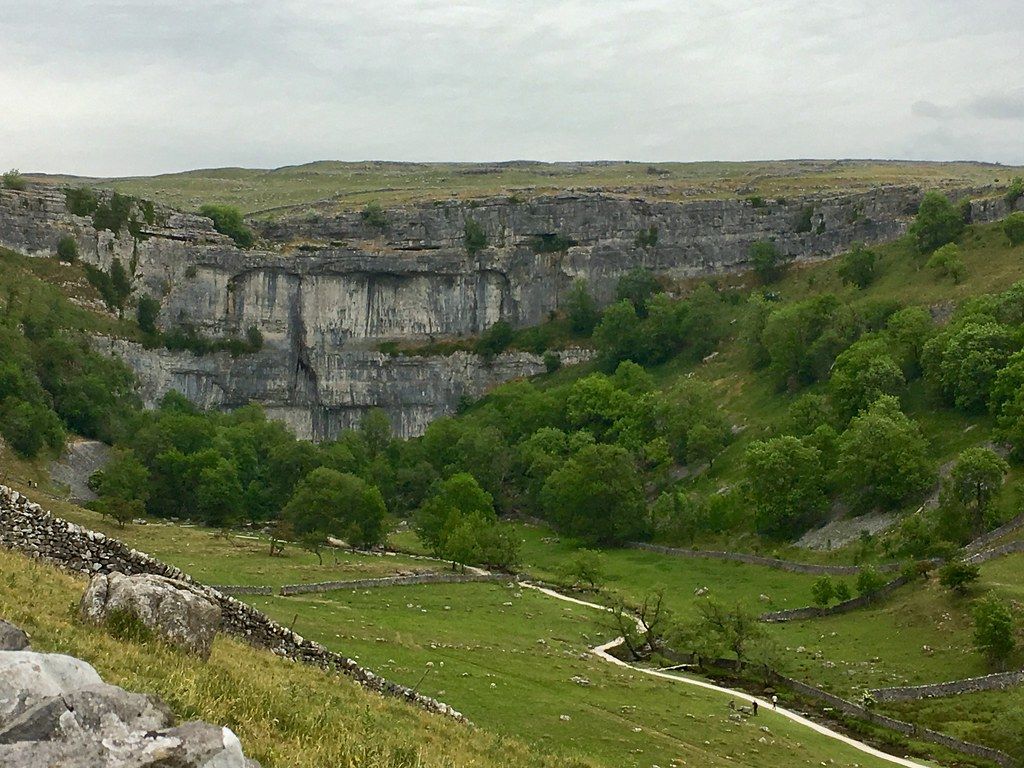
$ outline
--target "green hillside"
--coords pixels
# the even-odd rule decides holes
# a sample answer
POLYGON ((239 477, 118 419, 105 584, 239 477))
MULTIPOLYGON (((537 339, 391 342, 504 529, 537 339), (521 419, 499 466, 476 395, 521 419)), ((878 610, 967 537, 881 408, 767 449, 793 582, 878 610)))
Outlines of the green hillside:
MULTIPOLYGON (((715 667, 703 671, 761 693, 764 665, 853 700, 869 688, 936 682, 1022 666, 1019 555, 992 560, 956 584, 931 559, 957 559, 960 546, 1021 512, 1024 437, 1024 246, 1002 222, 968 225, 948 202, 932 196, 909 236, 870 251, 860 247, 829 262, 789 266, 767 248, 757 273, 670 285, 636 272, 620 283, 620 301, 598 313, 582 285, 553 324, 559 335, 597 350, 596 362, 503 386, 413 440, 393 440, 381 412, 330 444, 300 442, 252 405, 230 414, 201 412, 175 395, 149 413, 133 401, 128 372, 91 351, 84 334, 97 330, 136 337, 135 322, 106 315, 79 267, 0 253, 4 359, 0 384, 5 476, 21 489, 31 480, 56 513, 107 531, 212 583, 271 585, 379 575, 424 567, 412 555, 377 557, 327 547, 328 538, 437 556, 430 568, 482 565, 576 587, 588 583, 597 601, 629 611, 658 598, 671 614, 639 663, 664 664, 664 644, 750 663, 739 675, 715 667), (68 433, 112 442, 115 459, 92 482, 101 497, 86 511, 64 503, 43 471, 68 433), (623 547, 640 539, 677 547, 754 552, 806 562, 871 566, 858 575, 823 579, 742 563, 684 558, 623 547), (772 625, 755 622, 757 614, 874 593, 885 579, 872 568, 892 562, 909 580, 894 593, 849 613, 772 625), (808 530, 859 516, 891 519, 876 532, 808 550, 796 544, 808 530), (749 629, 749 645, 730 644, 708 619, 719 609, 749 629), (1008 617, 999 643, 978 640, 985 607, 1008 617), (26 286, 47 300, 24 301, 26 286)), ((607 765, 872 763, 868 756, 779 720, 733 725, 721 694, 691 690, 602 663, 587 650, 616 635, 608 616, 498 584, 431 585, 250 600, 273 617, 393 678, 451 703, 489 732, 521 742, 522 764, 544 764, 530 750, 607 765)), ((1012 724, 1020 722, 1020 688, 943 700, 879 706, 881 711, 1024 757, 1012 724)), ((60 613, 28 610, 8 595, 7 610, 41 628, 50 646, 86 649, 110 641, 64 625, 60 613)), ((846 720, 844 726, 897 753, 924 755, 944 765, 985 763, 846 720)), ((485 764, 496 742, 454 741, 423 757, 423 764, 485 764)), ((195 690, 180 701, 209 718, 233 722, 195 690)), ((524 337, 491 330, 481 342, 490 355, 524 337)), ((181 680, 144 679, 174 701, 181 680)), ((55 587, 54 607, 79 587, 65 581, 55 587)), ((785 704, 808 709, 815 705, 781 691, 785 704)), ((134 679, 112 664, 115 682, 134 679)), ((262 725, 238 723, 244 738, 262 725)), ((264 751, 270 765, 293 764, 264 751)))

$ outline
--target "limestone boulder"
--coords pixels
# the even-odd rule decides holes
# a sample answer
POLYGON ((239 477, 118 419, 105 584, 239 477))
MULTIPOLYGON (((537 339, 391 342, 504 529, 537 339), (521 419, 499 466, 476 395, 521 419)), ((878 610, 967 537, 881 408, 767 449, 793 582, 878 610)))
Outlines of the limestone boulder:
POLYGON ((6 621, 0 619, 0 651, 17 651, 25 649, 29 646, 29 640, 27 634, 22 630, 6 621))
POLYGON ((258 768, 258 764, 246 758, 238 739, 229 729, 202 722, 175 725, 170 711, 156 698, 126 691, 103 682, 93 667, 74 657, 25 651, 0 652, 0 766, 18 766, 22 768, 258 768))
POLYGON ((132 615, 168 642, 198 655, 205 659, 209 657, 214 637, 220 626, 221 614, 219 605, 188 584, 160 576, 146 574, 129 576, 116 572, 94 575, 82 598, 80 608, 82 617, 90 622, 103 623, 113 614, 124 613, 132 615))

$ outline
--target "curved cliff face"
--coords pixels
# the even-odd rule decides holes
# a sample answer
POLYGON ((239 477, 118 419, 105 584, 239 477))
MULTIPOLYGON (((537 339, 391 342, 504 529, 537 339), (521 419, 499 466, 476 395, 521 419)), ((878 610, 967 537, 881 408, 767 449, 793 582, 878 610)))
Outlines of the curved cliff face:
MULTIPOLYGON (((475 399, 502 382, 538 375, 546 369, 542 356, 514 351, 500 354, 488 364, 475 354, 459 352, 446 356, 416 357, 392 356, 369 350, 341 350, 309 359, 312 375, 306 374, 278 349, 266 349, 254 354, 236 356, 224 352, 201 356, 162 349, 146 349, 137 343, 105 338, 94 341, 97 349, 126 361, 138 374, 142 399, 151 408, 166 394, 174 389, 205 409, 231 409, 252 402, 262 403, 269 417, 285 422, 300 438, 319 440, 335 439, 342 430, 357 427, 367 408, 378 407, 387 413, 397 436, 421 435, 431 421, 453 412, 464 398, 475 399)), ((574 349, 558 353, 565 366, 588 360, 590 351, 574 349)))
MULTIPOLYGON (((387 226, 375 227, 358 212, 315 215, 258 225, 262 247, 244 252, 214 230, 208 218, 158 209, 157 224, 141 226, 137 237, 94 229, 92 219, 69 214, 61 190, 0 191, 0 245, 31 255, 52 255, 60 236, 73 235, 84 260, 107 270, 116 257, 133 271, 136 294, 147 293, 161 300, 161 326, 190 325, 207 336, 243 336, 251 326, 261 331, 265 345, 257 355, 197 357, 109 342, 106 348, 136 369, 150 403, 173 387, 205 407, 232 407, 256 400, 304 436, 322 440, 355 423, 369 407, 383 407, 401 436, 419 434, 431 419, 454 410, 462 396, 476 397, 498 382, 541 372, 543 360, 533 355, 504 355, 490 365, 470 354, 442 357, 392 357, 375 351, 384 340, 419 341, 478 334, 500 319, 519 326, 540 323, 556 310, 575 278, 585 279, 599 302, 611 301, 619 277, 639 265, 670 278, 726 273, 745 268, 751 244, 768 239, 797 260, 825 258, 847 249, 854 241, 875 242, 901 235, 921 196, 917 187, 885 187, 867 193, 755 203, 741 200, 650 202, 599 195, 564 195, 523 202, 508 198, 404 206, 385 211, 387 226), (469 219, 486 232, 487 246, 470 255, 463 242, 469 219), (545 247, 558 240, 575 244, 554 253, 545 247)), ((979 221, 1006 214, 1001 200, 974 206, 979 221)))

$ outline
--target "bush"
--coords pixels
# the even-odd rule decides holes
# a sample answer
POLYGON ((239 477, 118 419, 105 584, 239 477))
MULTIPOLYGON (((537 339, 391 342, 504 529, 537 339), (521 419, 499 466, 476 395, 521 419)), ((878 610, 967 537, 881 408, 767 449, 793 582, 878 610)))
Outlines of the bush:
POLYGON ((827 606, 835 596, 835 586, 832 580, 829 576, 825 575, 820 577, 811 586, 812 597, 815 605, 823 608, 827 606))
POLYGON ((567 250, 571 247, 577 245, 577 241, 567 236, 559 234, 551 234, 545 233, 534 237, 531 242, 532 250, 536 253, 548 253, 563 252, 567 250))
POLYGON ((149 334, 156 334, 158 330, 156 324, 161 308, 160 302, 149 294, 145 294, 139 300, 136 314, 138 325, 143 332, 149 334))
POLYGON ((966 269, 960 255, 959 247, 954 243, 948 243, 935 250, 925 265, 930 269, 936 270, 943 276, 952 278, 954 283, 958 284, 965 275, 966 269))
POLYGON ((79 216, 92 216, 97 209, 99 204, 95 193, 92 189, 85 187, 78 188, 69 188, 65 189, 65 199, 67 210, 74 215, 79 216))
POLYGON ((941 193, 933 191, 926 193, 920 205, 916 218, 908 230, 920 253, 930 253, 938 248, 957 239, 964 230, 963 218, 946 196, 941 193))
POLYGON ((794 223, 794 231, 798 233, 807 233, 812 231, 812 217, 816 207, 812 204, 804 207, 801 211, 794 223))
POLYGON ((472 256, 487 247, 488 243, 487 235, 483 228, 475 219, 467 218, 464 227, 464 241, 467 252, 472 256))
POLYGON ((939 580, 941 585, 961 594, 965 594, 969 586, 976 582, 981 574, 979 566, 960 561, 952 560, 942 566, 939 572, 939 580))
POLYGON ((116 258, 112 261, 111 272, 107 273, 100 269, 89 264, 84 265, 86 276, 91 285, 97 290, 109 309, 113 311, 123 311, 125 301, 132 291, 129 277, 121 261, 116 258))
POLYGON ((98 230, 107 230, 117 234, 131 222, 131 210, 134 200, 130 197, 114 192, 107 201, 98 203, 93 212, 93 227, 98 230))
POLYGON ((640 229, 635 238, 635 246, 643 248, 652 247, 656 246, 658 239, 658 228, 653 225, 649 227, 640 229))
POLYGON ((760 241, 753 244, 750 249, 750 260, 754 270, 763 284, 769 284, 778 281, 785 273, 792 258, 780 253, 776 245, 769 241, 760 241))
POLYGON ((991 596, 976 603, 972 613, 974 624, 974 647, 987 658, 991 664, 1003 668, 1016 646, 1014 615, 1010 608, 996 598, 991 596))
POLYGON ((1015 177, 1012 181, 1004 197, 1007 204, 1012 210, 1016 203, 1024 194, 1024 178, 1020 177, 1015 177))
POLYGON ((27 187, 27 182, 17 169, 12 169, 2 174, 2 187, 6 189, 18 191, 24 191, 27 187))
POLYGON ((543 360, 546 372, 552 373, 560 369, 562 365, 561 358, 557 353, 551 352, 546 352, 543 356, 543 360))
POLYGON ((596 303, 588 291, 586 281, 578 278, 573 284, 566 301, 566 310, 571 331, 578 336, 588 336, 592 333, 600 318, 600 314, 596 307, 596 303))
POLYGON ((826 507, 820 451, 791 436, 784 436, 764 441, 755 441, 746 449, 745 460, 747 493, 754 508, 755 525, 760 534, 777 538, 798 536, 820 521, 826 507))
POLYGON ((491 358, 507 349, 514 337, 514 329, 507 321, 498 321, 485 331, 478 340, 475 346, 475 351, 486 358, 491 358))
POLYGON ((875 279, 877 258, 874 252, 864 247, 862 243, 856 243, 848 253, 843 256, 838 272, 844 282, 853 284, 863 290, 875 279))
POLYGON ((886 578, 871 566, 865 566, 858 575, 856 582, 856 586, 858 594, 863 597, 870 597, 879 591, 886 583, 886 578))
POLYGON ((68 235, 60 236, 56 250, 57 258, 61 261, 72 263, 76 262, 79 255, 78 244, 74 237, 68 235))
POLYGON ((616 291, 617 300, 626 300, 630 302, 640 318, 646 316, 648 302, 652 296, 659 292, 660 287, 656 278, 650 271, 642 267, 636 267, 618 279, 616 291))
POLYGON ((1017 212, 1008 216, 1003 223, 1003 230, 1009 241, 1011 246, 1015 247, 1024 243, 1024 212, 1017 212))
POLYGON ((386 213, 382 206, 376 202, 370 202, 364 208, 361 213, 361 218, 367 225, 382 231, 387 228, 388 222, 386 213))
POLYGON ((264 342, 264 338, 262 333, 256 325, 249 327, 246 332, 246 342, 250 351, 254 352, 262 349, 264 342))
POLYGON ((200 208, 200 214, 211 219, 215 230, 230 237, 238 247, 245 248, 251 247, 255 241, 254 233, 245 225, 240 211, 236 208, 225 205, 205 205, 200 208))

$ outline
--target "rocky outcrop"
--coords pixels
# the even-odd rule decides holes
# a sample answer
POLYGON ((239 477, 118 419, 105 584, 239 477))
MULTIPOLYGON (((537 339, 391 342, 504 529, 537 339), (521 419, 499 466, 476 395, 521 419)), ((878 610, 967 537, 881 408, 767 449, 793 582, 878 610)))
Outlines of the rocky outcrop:
MULTIPOLYGON (((567 194, 522 201, 510 197, 407 205, 386 210, 383 225, 356 212, 328 212, 255 224, 262 235, 260 247, 243 252, 202 217, 159 209, 130 234, 96 230, 91 219, 69 214, 61 191, 37 186, 26 192, 0 190, 0 245, 31 255, 51 255, 61 235, 75 238, 83 259, 107 270, 116 257, 132 272, 136 294, 147 293, 161 300, 160 324, 166 328, 186 325, 209 337, 244 337, 251 327, 260 331, 264 346, 257 356, 192 358, 111 343, 106 349, 123 357, 138 372, 149 401, 173 387, 204 406, 229 407, 256 400, 307 438, 324 439, 357 422, 369 408, 383 407, 400 437, 419 434, 431 420, 454 410, 463 396, 476 397, 498 382, 542 372, 544 363, 537 355, 510 355, 491 362, 467 354, 445 357, 385 355, 378 351, 383 341, 415 343, 477 335, 501 319, 517 326, 538 324, 559 310, 573 281, 584 278, 600 303, 612 300, 618 278, 635 267, 648 268, 669 282, 693 276, 723 274, 747 268, 750 245, 768 239, 797 260, 823 259, 840 252, 855 241, 876 242, 901 235, 923 192, 915 187, 888 186, 868 192, 775 200, 644 201, 603 194, 567 194), (463 241, 467 222, 480 226, 487 244, 470 252, 463 241)), ((979 222, 1006 214, 1005 202, 994 198, 976 203, 973 214, 979 222)))
POLYGON ((129 575, 113 572, 108 574, 97 574, 91 580, 81 600, 80 611, 83 618, 94 623, 102 623, 119 612, 133 616, 167 642, 196 654, 205 659, 209 657, 213 641, 221 623, 221 612, 218 605, 183 582, 155 575, 129 575))
POLYGON ((198 768, 258 768, 257 762, 246 759, 236 736, 228 729, 197 721, 175 726, 170 710, 157 698, 135 693, 104 683, 92 666, 71 656, 20 651, 0 651, 0 764, 28 768, 198 768))

